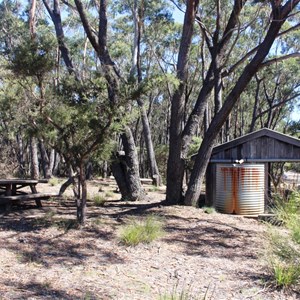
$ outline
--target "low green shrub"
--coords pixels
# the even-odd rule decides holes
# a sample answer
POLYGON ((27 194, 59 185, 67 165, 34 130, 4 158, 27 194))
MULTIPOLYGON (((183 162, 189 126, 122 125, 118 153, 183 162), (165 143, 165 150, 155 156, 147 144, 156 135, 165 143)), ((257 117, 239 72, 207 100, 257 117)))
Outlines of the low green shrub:
POLYGON ((139 221, 134 220, 132 223, 121 228, 120 233, 120 240, 126 245, 134 246, 140 243, 149 243, 161 237, 164 233, 162 223, 157 217, 153 216, 148 216, 145 220, 139 221))

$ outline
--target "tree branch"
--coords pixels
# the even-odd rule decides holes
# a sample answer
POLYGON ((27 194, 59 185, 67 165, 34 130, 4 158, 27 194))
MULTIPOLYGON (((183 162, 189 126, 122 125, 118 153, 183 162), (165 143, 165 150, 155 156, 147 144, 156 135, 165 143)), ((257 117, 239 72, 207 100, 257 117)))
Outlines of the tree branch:
POLYGON ((275 63, 278 63, 291 58, 300 58, 300 53, 298 52, 296 53, 294 53, 279 57, 271 59, 266 61, 260 65, 260 69, 264 67, 270 66, 271 65, 275 63))

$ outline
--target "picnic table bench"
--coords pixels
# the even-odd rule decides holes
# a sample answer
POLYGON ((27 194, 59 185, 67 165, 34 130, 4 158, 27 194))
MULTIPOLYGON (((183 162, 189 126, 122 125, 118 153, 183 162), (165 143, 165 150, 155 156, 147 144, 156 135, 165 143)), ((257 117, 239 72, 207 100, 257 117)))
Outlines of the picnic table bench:
POLYGON ((49 199, 50 197, 57 196, 57 194, 51 193, 39 193, 36 187, 39 182, 38 180, 24 179, 0 179, 0 204, 6 204, 6 210, 9 210, 13 201, 35 200, 38 207, 42 207, 41 200, 49 199), (30 187, 30 191, 25 191, 22 189, 26 187, 30 187))

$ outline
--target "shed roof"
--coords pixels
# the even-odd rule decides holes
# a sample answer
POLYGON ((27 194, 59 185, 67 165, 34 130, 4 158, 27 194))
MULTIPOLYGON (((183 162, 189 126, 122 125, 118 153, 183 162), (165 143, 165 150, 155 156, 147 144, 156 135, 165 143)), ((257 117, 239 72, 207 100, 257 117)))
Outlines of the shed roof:
POLYGON ((276 161, 300 161, 300 140, 296 138, 265 128, 256 131, 215 147, 212 152, 211 158, 211 162, 223 161, 233 161, 242 159, 254 162, 255 161, 263 161, 267 162, 276 161))

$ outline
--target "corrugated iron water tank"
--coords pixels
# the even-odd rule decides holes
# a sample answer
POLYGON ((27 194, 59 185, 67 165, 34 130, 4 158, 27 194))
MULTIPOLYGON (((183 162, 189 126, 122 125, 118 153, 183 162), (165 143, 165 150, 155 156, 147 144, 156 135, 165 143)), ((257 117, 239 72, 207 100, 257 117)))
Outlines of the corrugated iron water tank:
POLYGON ((264 164, 218 164, 216 170, 216 199, 215 204, 217 211, 225 213, 234 213, 244 215, 255 215, 264 213, 264 193, 265 187, 264 164))

